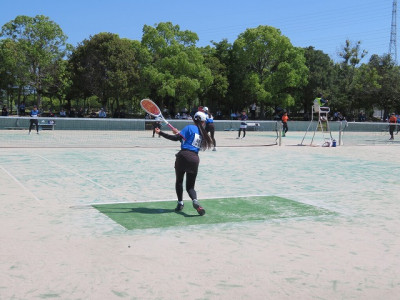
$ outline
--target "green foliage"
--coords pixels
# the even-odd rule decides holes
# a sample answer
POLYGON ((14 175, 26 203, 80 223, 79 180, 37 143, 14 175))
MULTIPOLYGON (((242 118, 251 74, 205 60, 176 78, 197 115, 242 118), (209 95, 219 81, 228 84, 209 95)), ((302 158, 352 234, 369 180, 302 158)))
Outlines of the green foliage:
POLYGON ((307 83, 307 74, 308 70, 305 64, 305 60, 303 50, 292 46, 288 38, 282 35, 278 29, 267 26, 260 26, 256 28, 248 29, 238 37, 233 46, 233 54, 236 65, 233 70, 234 76, 234 82, 237 86, 233 88, 233 93, 236 97, 235 101, 238 109, 249 106, 252 102, 257 102, 263 105, 272 106, 290 106, 294 104, 294 100, 292 93, 294 89, 303 86, 307 83))
POLYGON ((227 66, 223 64, 219 56, 219 53, 216 48, 208 46, 200 49, 204 58, 204 65, 210 69, 213 79, 212 84, 207 88, 203 89, 204 92, 200 95, 202 100, 201 105, 208 106, 210 110, 215 112, 219 108, 224 105, 221 100, 226 96, 228 90, 229 84, 227 73, 227 66))
POLYGON ((361 41, 358 41, 355 43, 349 40, 346 40, 339 55, 339 56, 343 58, 343 62, 341 62, 345 65, 349 65, 353 67, 357 66, 360 62, 367 54, 368 52, 365 50, 361 50, 361 41))
POLYGON ((109 113, 116 109, 128 109, 134 113, 141 113, 139 100, 146 97, 153 98, 159 105, 167 107, 171 112, 200 105, 207 106, 214 112, 221 109, 226 117, 230 112, 245 109, 255 101, 261 109, 261 118, 267 117, 266 112, 273 113, 276 107, 286 108, 290 112, 309 112, 314 98, 321 91, 330 101, 331 111, 340 111, 350 120, 360 109, 370 113, 375 108, 385 109, 385 114, 393 110, 400 111, 400 69, 388 55, 372 55, 368 64, 360 63, 368 51, 361 49, 361 42, 346 41, 338 54, 342 61, 335 63, 328 55, 313 47, 301 48, 294 47, 288 38, 282 35, 279 29, 269 26, 250 28, 240 33, 232 45, 225 39, 218 42, 212 41, 210 46, 197 48, 198 37, 195 33, 168 22, 143 27, 143 35, 141 41, 124 40, 114 33, 99 33, 82 42, 75 48, 66 43, 67 37, 58 25, 45 16, 39 15, 35 17, 19 16, 2 26, 0 36, 0 96, 6 102, 18 104, 25 100, 29 106, 35 102, 47 109, 59 107, 78 107, 93 108, 106 107, 109 113))
POLYGON ((375 86, 376 88, 371 91, 372 96, 373 100, 371 104, 378 108, 383 109, 386 116, 391 112, 400 108, 400 67, 395 65, 395 63, 389 55, 377 56, 372 56, 368 65, 369 68, 373 68, 375 72, 373 77, 376 81, 375 86))
POLYGON ((100 33, 86 40, 74 50, 70 58, 70 64, 73 76, 72 75, 73 84, 71 94, 76 96, 85 98, 94 95, 99 99, 101 107, 119 108, 122 103, 129 103, 129 99, 140 93, 140 58, 145 59, 146 55, 145 51, 136 43, 126 39, 121 39, 118 35, 109 33, 100 33))
POLYGON ((144 68, 144 75, 149 87, 151 97, 160 103, 174 110, 175 104, 185 102, 190 106, 199 96, 203 90, 211 86, 213 79, 210 69, 204 63, 204 59, 199 49, 194 46, 198 39, 196 34, 189 31, 180 31, 180 27, 169 22, 165 23, 159 23, 156 27, 144 26, 143 30, 142 45, 147 48, 152 55, 152 63, 144 68))
POLYGON ((328 55, 319 50, 316 50, 311 46, 304 49, 305 63, 308 69, 307 78, 307 84, 303 86, 298 89, 298 100, 295 106, 298 110, 303 109, 305 113, 309 113, 314 99, 318 93, 323 92, 325 95, 330 93, 332 85, 332 80, 334 73, 334 64, 328 55))
POLYGON ((19 84, 24 84, 29 86, 36 91, 38 98, 38 105, 40 105, 40 97, 47 89, 53 80, 55 75, 52 71, 55 70, 54 65, 64 58, 68 50, 68 46, 66 42, 67 38, 64 34, 59 26, 48 18, 42 15, 37 15, 36 17, 20 16, 9 22, 3 25, 0 36, 8 38, 14 42, 15 48, 15 53, 22 59, 18 61, 21 67, 13 68, 14 73, 19 75, 20 80, 19 84))

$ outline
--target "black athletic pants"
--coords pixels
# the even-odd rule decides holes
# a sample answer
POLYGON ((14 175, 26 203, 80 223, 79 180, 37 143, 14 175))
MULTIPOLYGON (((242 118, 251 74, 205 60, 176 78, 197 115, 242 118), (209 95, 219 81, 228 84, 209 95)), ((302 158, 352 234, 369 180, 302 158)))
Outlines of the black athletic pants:
POLYGON ((29 131, 30 133, 32 129, 34 124, 36 125, 36 129, 38 133, 39 129, 38 124, 38 119, 30 119, 30 124, 29 131))
POLYGON ((175 187, 178 201, 183 201, 183 180, 186 173, 186 190, 189 196, 192 200, 197 199, 197 194, 195 190, 195 184, 198 170, 199 160, 199 156, 194 152, 186 150, 182 150, 176 155, 175 168, 176 180, 175 187))

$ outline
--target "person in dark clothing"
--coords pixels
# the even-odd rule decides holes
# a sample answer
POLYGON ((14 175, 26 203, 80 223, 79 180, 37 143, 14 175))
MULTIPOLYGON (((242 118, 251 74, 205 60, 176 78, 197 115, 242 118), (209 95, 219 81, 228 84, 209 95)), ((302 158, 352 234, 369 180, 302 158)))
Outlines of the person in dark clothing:
POLYGON ((183 198, 183 180, 186 173, 186 190, 190 198, 191 198, 193 207, 195 208, 199 215, 203 216, 205 212, 204 208, 200 205, 197 199, 197 194, 195 188, 195 184, 200 160, 198 154, 199 151, 209 149, 213 146, 212 140, 205 130, 206 115, 202 112, 196 112, 193 118, 194 124, 185 126, 180 132, 177 128, 173 130, 173 135, 165 133, 158 128, 155 129, 156 133, 165 138, 174 141, 181 141, 181 150, 176 154, 175 167, 176 181, 175 186, 178 202, 175 211, 179 212, 184 209, 183 198))
MULTIPOLYGON (((152 136, 153 138, 155 137, 156 129, 156 128, 161 129, 161 123, 159 118, 156 118, 154 122, 152 124, 153 128, 153 132, 152 136)), ((160 135, 159 136, 160 138, 160 135)))
POLYGON ((205 128, 207 132, 208 133, 209 133, 214 145, 213 150, 214 151, 216 151, 216 147, 215 132, 214 120, 213 116, 209 111, 208 107, 203 107, 203 110, 206 115, 206 123, 205 128))

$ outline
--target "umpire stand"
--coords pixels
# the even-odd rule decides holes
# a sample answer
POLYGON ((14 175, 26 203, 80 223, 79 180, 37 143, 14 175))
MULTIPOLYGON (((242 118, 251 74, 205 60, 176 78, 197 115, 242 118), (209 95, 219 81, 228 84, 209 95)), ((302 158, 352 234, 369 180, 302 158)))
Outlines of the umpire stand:
POLYGON ((318 118, 317 125, 314 130, 310 145, 311 146, 313 145, 313 141, 317 130, 320 129, 324 142, 322 146, 326 146, 327 147, 332 146, 333 137, 332 136, 330 128, 329 123, 328 115, 330 111, 330 107, 324 107, 317 104, 314 104, 311 109, 312 113, 311 116, 311 120, 308 126, 305 134, 300 145, 303 145, 304 140, 309 131, 310 128, 314 120, 314 114, 318 114, 318 118), (324 122, 326 122, 326 130, 324 130, 323 123, 324 122), (329 134, 330 138, 325 138, 325 134, 329 134))

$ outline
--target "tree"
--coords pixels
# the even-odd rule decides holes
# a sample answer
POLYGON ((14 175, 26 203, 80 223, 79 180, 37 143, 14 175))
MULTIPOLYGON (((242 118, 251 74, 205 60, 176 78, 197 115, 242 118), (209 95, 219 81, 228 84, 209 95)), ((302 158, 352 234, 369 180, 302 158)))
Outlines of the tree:
POLYGON ((299 89, 299 96, 301 100, 298 104, 302 105, 297 107, 300 109, 298 110, 303 109, 305 113, 311 112, 310 111, 313 101, 318 93, 324 93, 324 95, 331 94, 330 90, 332 85, 332 77, 334 73, 334 64, 328 55, 324 53, 320 50, 316 50, 311 46, 304 49, 304 54, 306 61, 306 65, 309 71, 307 75, 307 85, 299 89))
POLYGON ((36 93, 38 106, 40 106, 41 96, 47 88, 52 79, 51 69, 52 65, 63 59, 67 53, 69 45, 66 43, 67 37, 58 25, 47 17, 38 14, 36 17, 18 16, 14 20, 7 23, 3 26, 0 36, 7 37, 16 43, 16 53, 23 58, 24 68, 29 70, 29 77, 26 82, 36 93))
POLYGON ((354 110, 364 110, 364 112, 372 114, 374 106, 376 106, 377 102, 377 96, 382 87, 380 83, 381 79, 377 69, 373 66, 369 64, 362 64, 358 69, 357 67, 354 77, 353 85, 354 87, 354 100, 352 104, 354 110))
POLYGON ((369 67, 373 68, 377 71, 378 75, 378 79, 377 79, 380 89, 374 90, 374 94, 372 96, 374 100, 372 103, 377 107, 384 110, 384 116, 387 117, 391 112, 400 107, 400 67, 396 65, 394 61, 389 54, 387 54, 380 57, 376 55, 371 56, 369 63, 369 67))
POLYGON ((19 52, 18 44, 10 39, 5 39, 0 41, 0 89, 6 91, 7 99, 9 102, 10 107, 12 107, 13 97, 17 93, 17 100, 15 101, 19 106, 23 90, 26 85, 28 81, 29 75, 29 70, 25 62, 25 58, 23 54, 19 52))
POLYGON ((292 45, 287 37, 281 35, 281 33, 278 29, 268 26, 259 26, 256 28, 248 29, 240 35, 233 45, 233 59, 236 65, 234 69, 235 76, 232 91, 235 96, 234 104, 238 110, 249 106, 252 102, 257 102, 265 106, 278 107, 276 106, 286 107, 294 105, 295 101, 293 97, 294 90, 307 84, 307 74, 308 70, 305 64, 303 49, 297 48, 292 45))
POLYGON ((141 48, 139 42, 132 41, 127 39, 121 39, 117 34, 107 33, 99 33, 88 40, 84 40, 73 52, 69 60, 73 74, 72 96, 86 98, 95 95, 99 99, 101 106, 118 109, 122 100, 131 99, 139 90, 139 82, 140 76, 139 67, 140 63, 138 59, 140 55, 141 48))
MULTIPOLYGON (((50 102, 55 96, 59 101, 59 107, 61 108, 63 105, 63 101, 66 97, 67 94, 70 89, 72 82, 72 76, 70 71, 68 67, 68 60, 60 60, 52 65, 51 74, 52 74, 51 79, 48 84, 48 87, 44 95, 50 97, 50 102)), ((52 102, 50 106, 52 109, 52 102)))
POLYGON ((343 58, 343 60, 342 64, 347 65, 351 65, 354 69, 360 62, 368 53, 365 49, 361 50, 361 41, 353 42, 349 40, 346 40, 344 45, 343 45, 341 50, 338 54, 339 56, 343 58))
POLYGON ((333 93, 334 97, 332 104, 336 109, 342 111, 352 119, 354 118, 357 99, 356 96, 355 84, 354 80, 358 66, 367 53, 367 50, 361 50, 361 42, 359 41, 355 43, 348 40, 346 40, 341 50, 338 54, 343 60, 339 63, 335 65, 335 69, 336 73, 333 85, 334 89, 333 93))
POLYGON ((203 106, 207 106, 212 109, 210 110, 215 112, 217 108, 220 109, 221 103, 220 99, 225 98, 229 86, 227 74, 227 67, 222 63, 218 57, 218 53, 216 49, 209 46, 201 49, 202 53, 204 57, 204 63, 211 71, 213 79, 213 84, 206 88, 201 95, 202 99, 202 104, 203 106))
POLYGON ((148 49, 152 56, 152 60, 151 64, 147 65, 144 70, 146 81, 150 91, 150 97, 158 101, 161 106, 165 106, 173 111, 177 108, 180 109, 188 106, 190 107, 196 103, 202 91, 208 88, 213 83, 213 78, 210 69, 204 65, 204 58, 201 52, 195 45, 198 40, 198 35, 190 31, 181 31, 179 26, 168 22, 166 23, 160 23, 154 27, 146 25, 143 28, 142 44, 148 49))

